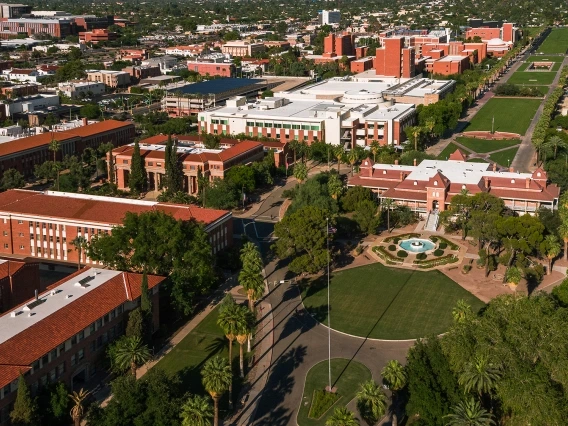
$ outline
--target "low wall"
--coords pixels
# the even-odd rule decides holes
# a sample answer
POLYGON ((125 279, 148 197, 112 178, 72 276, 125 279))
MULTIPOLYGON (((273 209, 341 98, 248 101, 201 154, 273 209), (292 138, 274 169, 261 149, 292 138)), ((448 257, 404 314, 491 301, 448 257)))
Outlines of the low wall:
POLYGON ((521 135, 515 133, 503 132, 496 132, 492 133, 488 131, 465 131, 467 132, 462 132, 461 136, 472 138, 490 140, 497 140, 516 139, 520 139, 521 135))

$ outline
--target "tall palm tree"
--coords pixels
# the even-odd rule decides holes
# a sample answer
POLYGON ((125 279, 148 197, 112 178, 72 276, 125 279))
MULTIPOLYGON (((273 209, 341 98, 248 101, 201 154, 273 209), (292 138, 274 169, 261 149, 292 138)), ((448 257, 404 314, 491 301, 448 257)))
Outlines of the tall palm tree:
MULTIPOLYGON (((220 308, 217 323, 220 326, 229 342, 229 366, 231 370, 231 379, 232 377, 232 359, 233 361, 232 351, 233 343, 239 331, 244 327, 243 323, 243 319, 238 306, 231 295, 227 294, 224 299, 220 308)), ((229 406, 232 407, 232 379, 229 388, 229 406)))
POLYGON ((336 407, 332 415, 326 420, 326 426, 358 426, 359 422, 356 418, 353 412, 349 411, 346 407, 336 407))
POLYGON ((552 264, 553 260, 560 254, 562 249, 560 243, 555 235, 550 234, 545 237, 544 242, 545 250, 545 254, 548 261, 548 274, 551 274, 552 270, 552 264))
POLYGON ((244 268, 252 269, 256 271, 261 272, 264 265, 258 248, 255 243, 250 242, 246 242, 240 252, 240 259, 244 268))
POLYGON ((382 370, 381 374, 385 383, 393 393, 393 395, 400 390, 406 385, 407 376, 404 368, 399 361, 395 360, 390 360, 382 370))
POLYGON ((357 162, 359 159, 359 155, 357 150, 353 148, 353 149, 350 150, 347 156, 347 159, 349 163, 351 166, 351 176, 353 176, 354 172, 354 166, 357 162))
POLYGON ((381 147, 380 143, 376 140, 373 140, 371 144, 370 143, 370 148, 373 155, 373 162, 376 162, 376 156, 379 151, 380 151, 381 147))
POLYGON ((57 172, 56 181, 56 185, 58 192, 60 187, 59 184, 59 173, 60 169, 56 165, 57 153, 61 148, 61 144, 56 140, 52 138, 51 142, 49 144, 48 149, 53 152, 53 160, 54 168, 55 166, 57 172))
POLYGON ((428 130, 429 138, 432 139, 433 131, 436 125, 436 121, 434 118, 430 118, 426 120, 425 124, 424 124, 426 129, 428 130))
POLYGON ((568 222, 564 222, 559 226, 558 231, 564 242, 564 260, 568 260, 568 222))
POLYGON ((480 403, 472 398, 469 398, 468 400, 458 403, 458 405, 452 408, 453 413, 446 416, 448 420, 447 426, 488 426, 495 425, 495 423, 491 417, 491 414, 481 407, 480 403))
POLYGON ((537 154, 537 164, 542 158, 542 152, 545 147, 545 140, 540 138, 534 138, 532 142, 534 147, 537 154))
POLYGON ((558 158, 557 157, 557 152, 558 148, 564 148, 568 147, 568 144, 559 136, 555 135, 551 137, 550 137, 546 143, 546 145, 552 149, 554 154, 554 159, 558 158))
POLYGON ((86 248, 87 241, 85 237, 80 235, 72 239, 71 243, 75 248, 77 252, 78 262, 78 270, 82 269, 81 268, 81 259, 83 250, 86 248))
POLYGON ((452 314, 453 318, 456 323, 464 323, 469 316, 472 312, 471 307, 464 299, 458 299, 456 306, 452 310, 452 314))
POLYGON ((219 401, 221 397, 228 389, 232 380, 231 369, 227 359, 219 356, 215 356, 206 362, 201 372, 203 386, 211 396, 214 402, 214 426, 218 426, 219 420, 219 401))
POLYGON ((77 392, 73 391, 72 394, 69 394, 69 397, 72 401, 73 405, 70 412, 70 417, 71 415, 74 425, 75 426, 80 426, 84 413, 84 406, 83 404, 85 399, 89 396, 90 392, 85 390, 82 388, 77 392))
POLYGON ((390 198, 385 198, 381 200, 381 208, 386 209, 387 215, 387 230, 390 234, 390 212, 394 205, 395 205, 394 201, 390 198))
POLYGON ((340 165, 343 158, 345 154, 345 149, 340 145, 339 145, 334 148, 333 153, 334 156, 337 161, 337 167, 338 175, 340 172, 340 165))
POLYGON ((488 357, 484 355, 475 355, 472 362, 465 364, 463 372, 458 376, 458 382, 468 394, 470 391, 474 391, 481 395, 490 393, 501 376, 500 370, 498 366, 489 361, 488 357))
POLYGON ((239 274, 239 282, 247 293, 247 297, 249 302, 249 307, 252 313, 254 310, 255 302, 262 297, 265 288, 264 285, 264 280, 262 274, 248 269, 243 268, 239 274))
POLYGON ((214 412, 210 403, 210 399, 204 396, 194 395, 188 398, 181 408, 182 410, 180 416, 182 420, 182 426, 211 426, 211 421, 214 417, 214 412))
POLYGON ((136 369, 147 362, 151 357, 148 347, 144 345, 141 338, 137 336, 124 336, 117 342, 115 350, 113 354, 114 357, 113 362, 117 369, 121 371, 125 371, 129 369, 131 374, 136 378, 136 369))
POLYGON ((357 399, 357 406, 363 418, 371 423, 375 423, 385 415, 386 411, 388 398, 387 397, 379 385, 372 380, 370 380, 361 384, 359 389, 356 395, 357 399))
POLYGON ((237 331, 236 339, 239 344, 239 355, 240 377, 243 378, 244 376, 244 359, 243 346, 247 341, 253 330, 255 318, 253 314, 250 310, 242 306, 238 306, 238 315, 240 319, 239 323, 239 327, 237 331))
POLYGON ((420 126, 413 126, 411 130, 411 133, 414 139, 414 150, 417 151, 418 149, 418 140, 423 130, 420 126))

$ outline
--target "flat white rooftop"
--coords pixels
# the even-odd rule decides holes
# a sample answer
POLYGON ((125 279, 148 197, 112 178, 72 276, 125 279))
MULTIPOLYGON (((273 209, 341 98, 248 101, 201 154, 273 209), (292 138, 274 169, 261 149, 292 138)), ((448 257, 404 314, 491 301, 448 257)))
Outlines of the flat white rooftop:
POLYGON ((7 312, 0 317, 0 344, 5 342, 30 327, 38 323, 64 307, 72 303, 120 274, 122 272, 103 269, 91 268, 77 276, 72 278, 58 286, 53 290, 40 294, 37 300, 33 299, 17 309, 7 312))
MULTIPOLYGON (((218 154, 222 152, 222 149, 211 149, 198 147, 193 145, 194 144, 189 145, 186 143, 183 145, 177 144, 177 152, 187 154, 194 154, 209 153, 218 154)), ((156 151, 165 152, 166 145, 154 144, 146 144, 141 142, 139 144, 141 149, 152 151, 156 151)), ((127 146, 134 146, 134 143, 132 143, 127 146)))

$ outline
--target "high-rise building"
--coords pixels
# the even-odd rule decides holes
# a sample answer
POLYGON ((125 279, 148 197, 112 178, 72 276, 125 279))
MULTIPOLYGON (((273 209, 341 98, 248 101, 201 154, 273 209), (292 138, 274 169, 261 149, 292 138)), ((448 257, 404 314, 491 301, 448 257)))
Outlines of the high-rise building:
POLYGON ((415 76, 415 50, 412 48, 404 48, 404 37, 400 37, 384 38, 383 47, 376 49, 376 54, 374 66, 377 75, 399 78, 409 78, 415 76))
POLYGON ((321 25, 329 25, 336 24, 340 23, 341 17, 341 12, 337 9, 333 9, 335 10, 323 10, 319 13, 318 20, 321 25))

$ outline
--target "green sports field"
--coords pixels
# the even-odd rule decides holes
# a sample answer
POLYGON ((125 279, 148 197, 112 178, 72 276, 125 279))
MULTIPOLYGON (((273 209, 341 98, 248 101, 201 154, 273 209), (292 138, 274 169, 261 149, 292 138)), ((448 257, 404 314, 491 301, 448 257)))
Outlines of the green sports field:
MULTIPOLYGON (((363 337, 392 340, 420 338, 447 331, 452 323, 452 310, 459 299, 465 299, 476 313, 485 304, 439 271, 430 271, 426 272, 387 267, 378 263, 333 273, 330 289, 331 313, 331 327, 342 332, 363 337)), ((326 279, 321 279, 304 288, 302 294, 305 307, 322 323, 327 324, 327 300, 326 279)))
POLYGON ((495 119, 495 131, 510 132, 524 135, 542 100, 536 99, 530 99, 492 98, 478 111, 465 130, 470 131, 478 130, 491 131, 493 116, 495 119))

